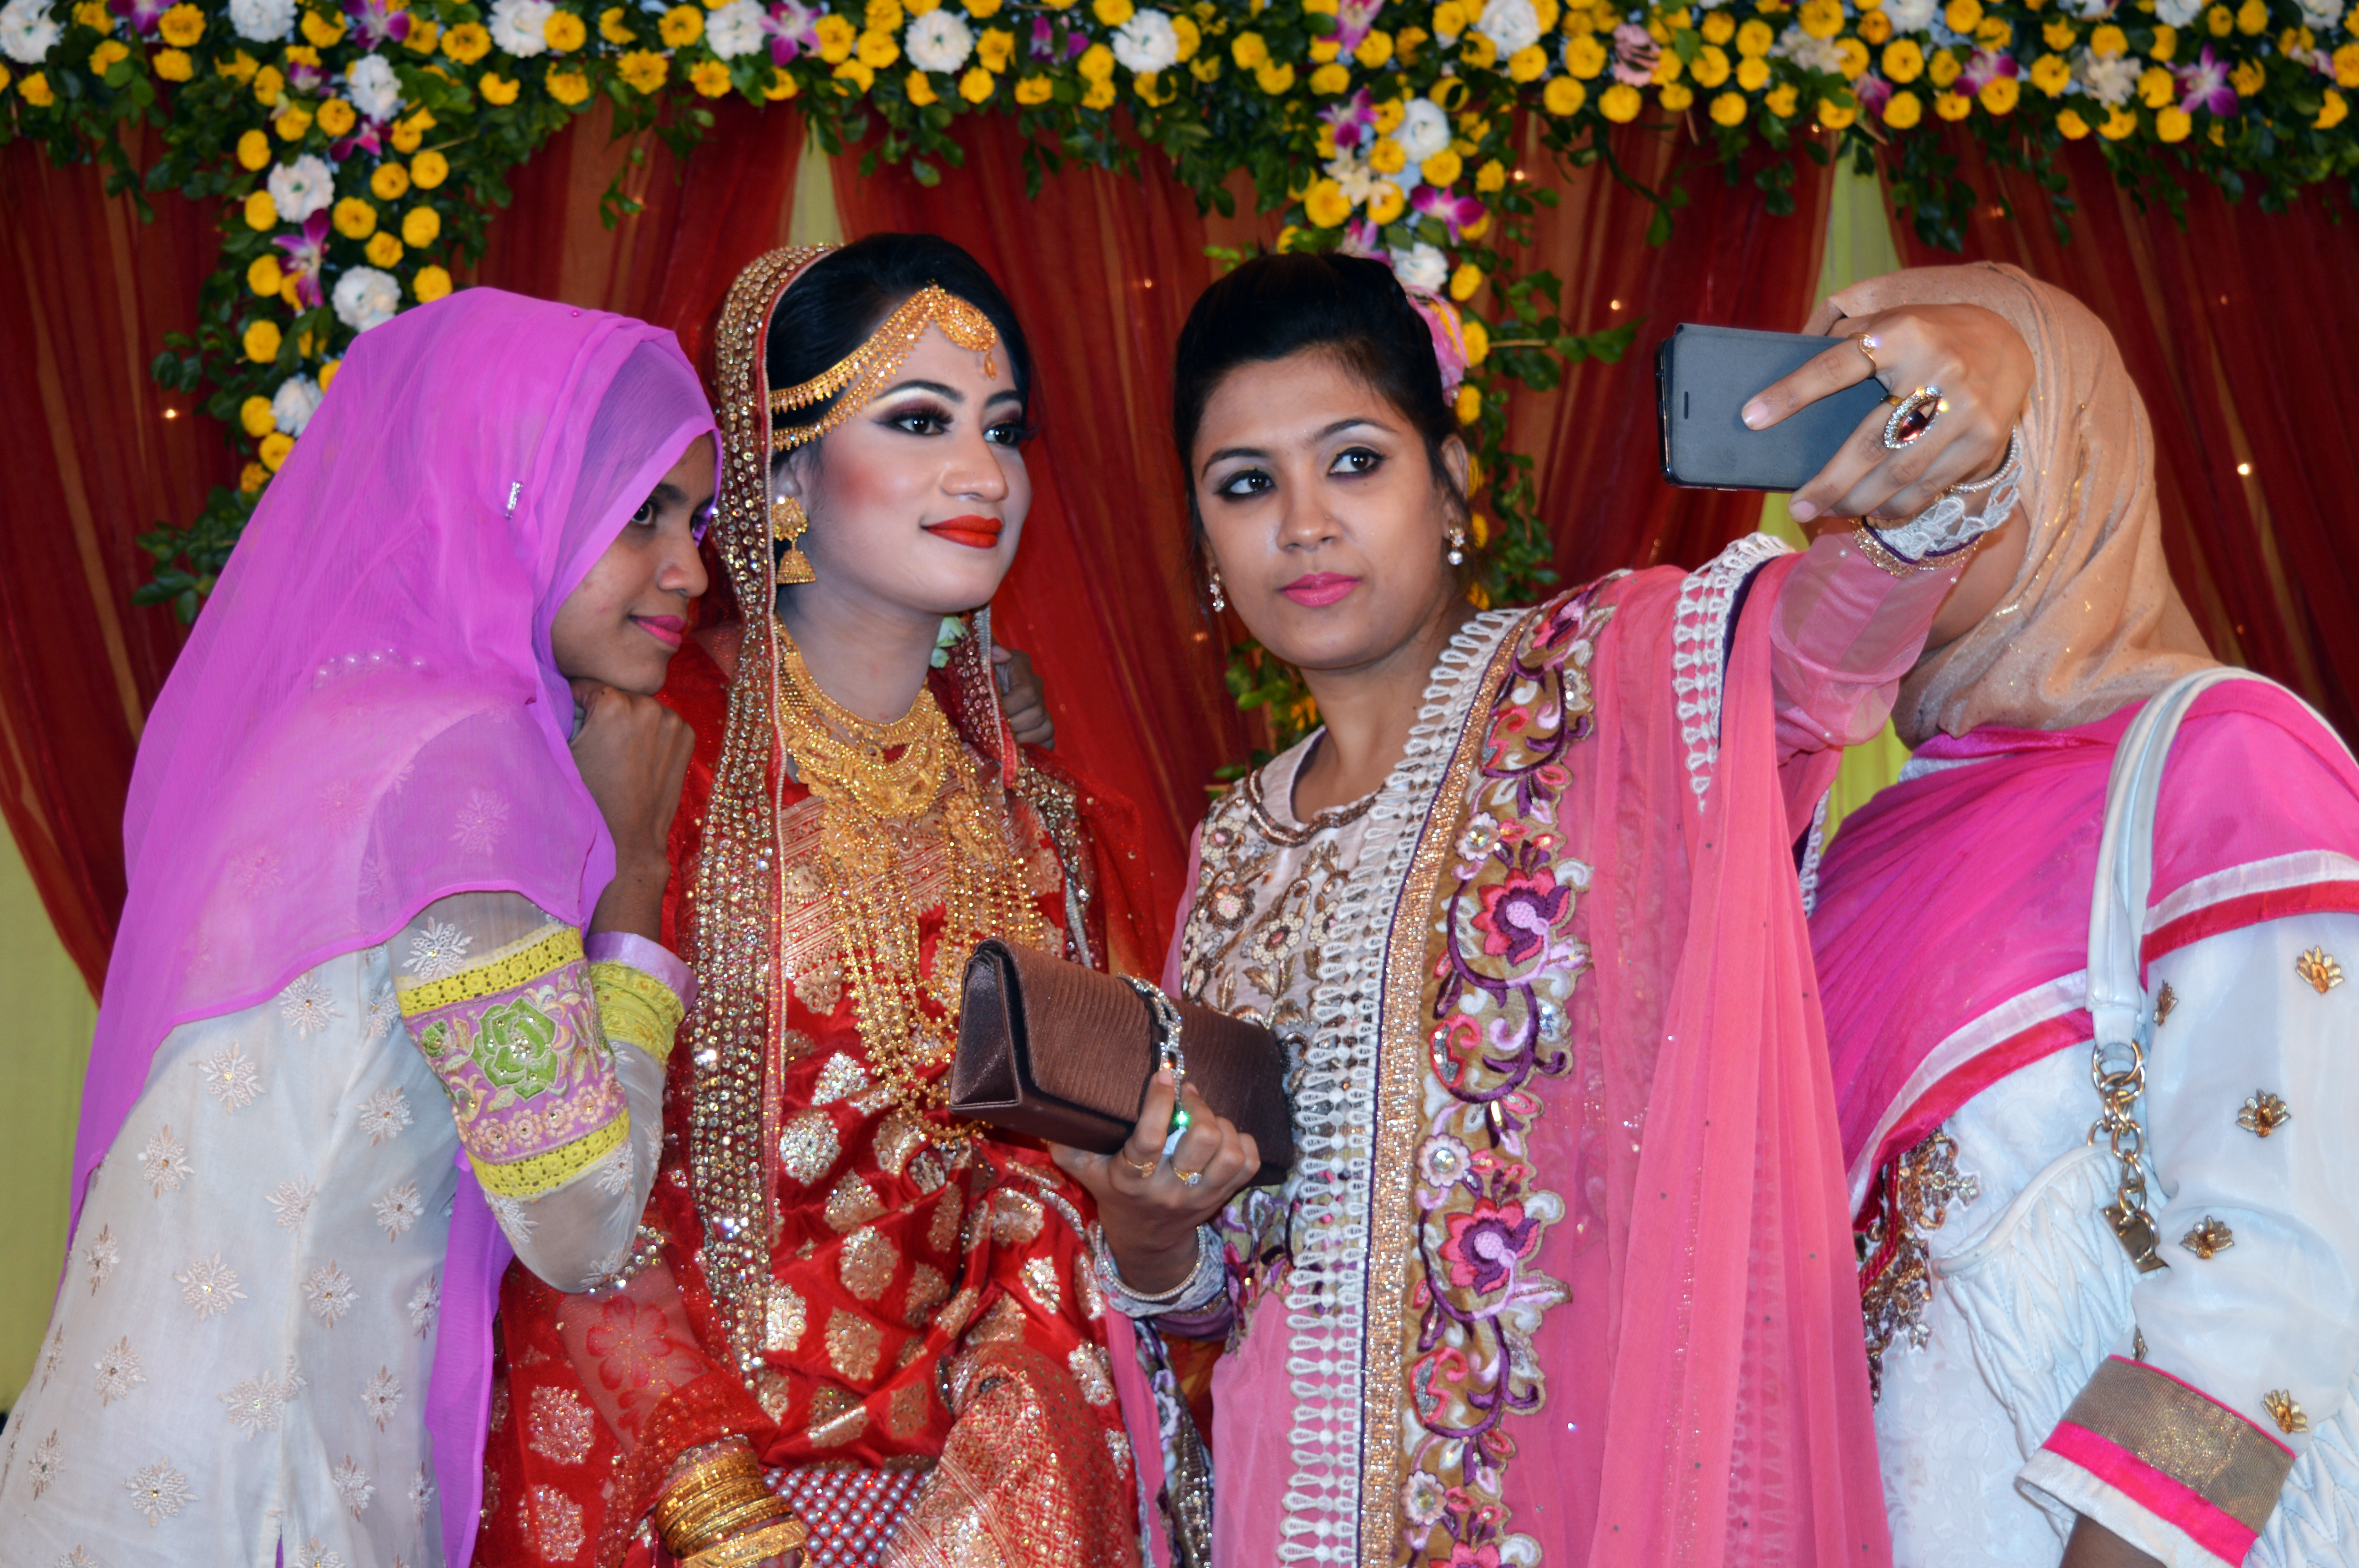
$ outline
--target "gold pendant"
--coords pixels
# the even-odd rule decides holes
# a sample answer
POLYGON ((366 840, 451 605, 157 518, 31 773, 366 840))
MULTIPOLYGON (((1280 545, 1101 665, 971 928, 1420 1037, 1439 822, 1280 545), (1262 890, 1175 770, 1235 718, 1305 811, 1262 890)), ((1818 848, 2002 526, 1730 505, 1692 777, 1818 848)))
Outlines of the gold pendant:
POLYGON ((815 580, 815 572, 807 557, 791 544, 777 562, 776 580, 781 586, 810 583, 815 580))

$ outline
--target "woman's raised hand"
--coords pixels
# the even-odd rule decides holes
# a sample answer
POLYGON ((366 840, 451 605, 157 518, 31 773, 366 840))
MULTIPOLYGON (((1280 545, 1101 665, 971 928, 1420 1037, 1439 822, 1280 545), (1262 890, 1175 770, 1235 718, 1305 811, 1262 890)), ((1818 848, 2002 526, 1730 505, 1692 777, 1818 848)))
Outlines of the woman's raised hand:
POLYGON ((1789 499, 1790 515, 1799 523, 1823 516, 1907 519, 1927 509, 1951 486, 1990 477, 2006 462, 2012 428, 2022 415, 2035 375, 2030 350, 2015 329, 1995 312, 1969 305, 1912 305, 1838 321, 1841 335, 1832 347, 1747 403, 1744 416, 1748 427, 1767 429, 1810 403, 1875 374, 1892 398, 1904 398, 1922 386, 1937 387, 1947 406, 1921 436, 1895 450, 1883 438, 1891 404, 1869 415, 1830 463, 1789 499))
POLYGON ((1002 710, 1017 742, 1052 750, 1056 729, 1046 705, 1044 686, 1028 654, 1003 645, 995 646, 991 653, 1000 690, 1002 710))
POLYGON ((601 896, 590 928, 594 931, 625 931, 654 938, 659 936, 662 895, 669 876, 668 839, 694 746, 694 732, 685 720, 653 697, 626 693, 590 679, 571 682, 582 716, 571 743, 573 759, 615 842, 615 880, 601 896))
POLYGON ((1251 1180, 1262 1162, 1254 1140, 1212 1110, 1192 1086, 1182 1086, 1176 1098, 1190 1120, 1168 1156, 1165 1152, 1175 1101, 1171 1075, 1165 1069, 1150 1084, 1140 1116, 1126 1144, 1111 1156, 1060 1146, 1051 1148, 1056 1163, 1089 1189, 1096 1199, 1101 1223, 1125 1286, 1149 1294, 1173 1288, 1187 1277, 1196 1261, 1195 1228, 1212 1218, 1251 1180))

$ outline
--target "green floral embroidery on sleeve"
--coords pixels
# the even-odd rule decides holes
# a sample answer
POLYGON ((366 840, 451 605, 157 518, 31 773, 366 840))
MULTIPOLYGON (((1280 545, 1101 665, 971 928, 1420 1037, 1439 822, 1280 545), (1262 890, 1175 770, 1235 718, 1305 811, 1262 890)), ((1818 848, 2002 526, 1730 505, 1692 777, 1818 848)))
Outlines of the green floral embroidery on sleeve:
POLYGON ((555 1084, 561 1065, 555 1046, 560 1031, 558 1022, 527 999, 519 999, 487 1009, 481 1021, 481 1033, 472 1059, 492 1087, 519 1099, 536 1098, 555 1084))

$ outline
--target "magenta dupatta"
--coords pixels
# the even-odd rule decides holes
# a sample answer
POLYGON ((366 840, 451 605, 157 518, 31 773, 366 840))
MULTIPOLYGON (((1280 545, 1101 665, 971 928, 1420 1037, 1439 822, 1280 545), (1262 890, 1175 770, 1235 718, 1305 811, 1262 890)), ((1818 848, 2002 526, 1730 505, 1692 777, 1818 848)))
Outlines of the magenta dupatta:
MULTIPOLYGON (((1938 735, 1916 753, 1916 766, 1934 768, 1887 789, 1843 824, 1824 862, 1812 926, 1854 1209, 1865 1199, 1874 1173, 2006 1074, 2093 1037, 2082 1002, 2091 894, 2106 787, 2116 745, 2138 708, 2133 704, 2095 723, 2048 731, 1984 727, 1957 738, 1938 735)), ((2184 723, 2162 778, 2146 961, 2228 929, 2312 911, 2359 912, 2359 771, 2300 705, 2273 687, 2237 681, 2205 693, 2184 723)))
MULTIPOLYGON (((621 318, 478 288, 406 313, 358 338, 326 398, 267 491, 151 716, 134 771, 124 829, 130 888, 101 1007, 82 1100, 71 1192, 74 1211, 144 1086, 154 1053, 173 1027, 255 1005, 320 962, 386 941, 434 899, 466 890, 513 890, 563 921, 582 925, 614 871, 613 843, 569 753, 572 698, 549 645, 555 612, 668 470, 713 423, 699 381, 669 332, 621 318)), ((451 1562, 465 1562, 475 1526, 495 1292, 508 1252, 462 1162, 428 1409, 451 1562)))

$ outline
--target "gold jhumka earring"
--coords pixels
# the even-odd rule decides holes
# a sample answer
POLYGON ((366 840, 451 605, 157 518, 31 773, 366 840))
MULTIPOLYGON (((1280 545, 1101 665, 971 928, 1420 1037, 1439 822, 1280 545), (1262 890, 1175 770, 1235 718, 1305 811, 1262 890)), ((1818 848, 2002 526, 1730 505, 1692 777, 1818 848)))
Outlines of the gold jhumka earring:
POLYGON ((815 572, 808 557, 799 550, 799 541, 810 527, 809 518, 796 498, 781 494, 773 500, 770 510, 770 526, 773 539, 788 546, 778 560, 776 570, 776 580, 779 585, 805 584, 815 580, 815 572))

